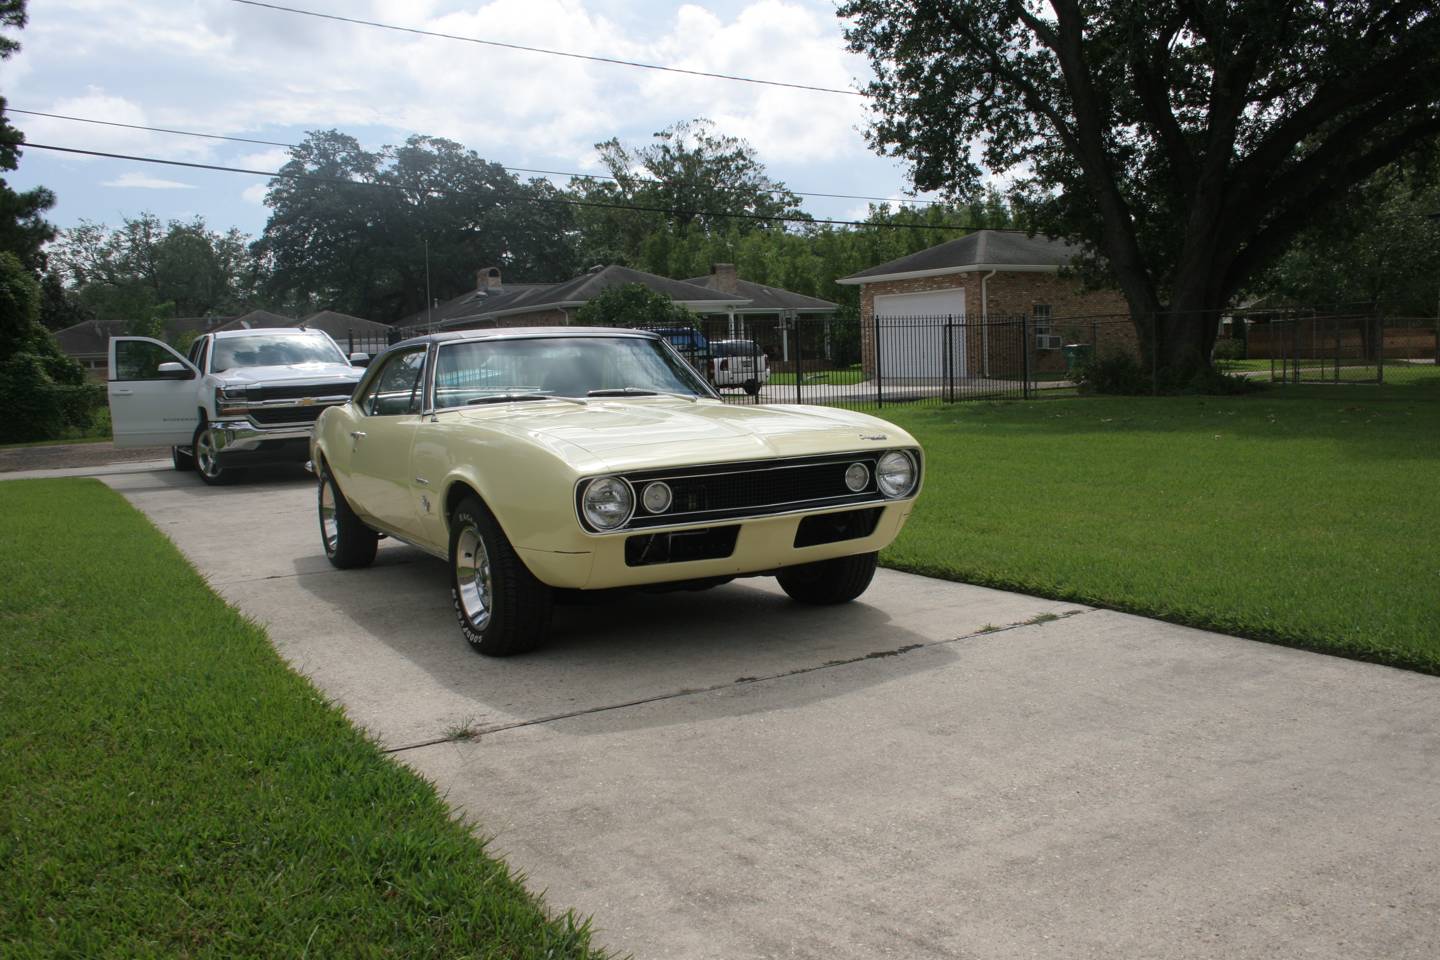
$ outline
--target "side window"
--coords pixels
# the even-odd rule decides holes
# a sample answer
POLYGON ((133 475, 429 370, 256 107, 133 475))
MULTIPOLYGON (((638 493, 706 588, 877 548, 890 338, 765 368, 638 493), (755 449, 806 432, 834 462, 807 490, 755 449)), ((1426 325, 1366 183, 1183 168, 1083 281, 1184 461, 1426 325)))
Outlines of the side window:
POLYGON ((187 357, 194 366, 203 373, 205 369, 205 360, 208 349, 209 339, 205 337, 201 337, 196 339, 192 345, 187 357))
POLYGON ((422 347, 391 357, 371 382, 360 402, 362 412, 374 416, 397 415, 419 413, 421 409, 423 388, 422 379, 426 350, 422 347))
POLYGON ((158 343, 140 340, 122 340, 115 343, 116 368, 114 372, 114 379, 122 381, 133 381, 174 379, 161 374, 158 370, 159 364, 177 361, 177 354, 158 343))
POLYGON ((1035 335, 1048 335, 1052 333, 1052 326, 1053 314, 1051 305, 1035 303, 1033 307, 1033 323, 1035 335))

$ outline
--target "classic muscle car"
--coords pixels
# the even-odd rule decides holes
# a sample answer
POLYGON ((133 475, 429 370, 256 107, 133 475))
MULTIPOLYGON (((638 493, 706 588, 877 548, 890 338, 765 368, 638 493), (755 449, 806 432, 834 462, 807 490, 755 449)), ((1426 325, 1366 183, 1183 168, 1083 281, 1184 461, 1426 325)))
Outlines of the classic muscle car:
POLYGON ((391 536, 448 561, 456 617, 467 642, 484 655, 506 655, 532 649, 548 630, 555 590, 702 589, 744 576, 774 575, 791 598, 813 604, 841 603, 861 595, 874 575, 877 552, 897 537, 921 487, 922 451, 913 438, 894 425, 859 412, 810 406, 727 405, 660 335, 631 330, 568 327, 504 329, 437 334, 399 343, 375 360, 349 402, 323 411, 311 445, 323 548, 337 568, 363 567, 374 559, 379 535, 391 536))

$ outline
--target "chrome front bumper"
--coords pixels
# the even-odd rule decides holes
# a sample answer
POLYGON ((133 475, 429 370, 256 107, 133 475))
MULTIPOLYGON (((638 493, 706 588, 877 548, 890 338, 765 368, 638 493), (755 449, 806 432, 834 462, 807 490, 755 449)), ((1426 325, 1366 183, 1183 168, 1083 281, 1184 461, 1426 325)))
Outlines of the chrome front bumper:
POLYGON ((247 420, 224 420, 212 422, 208 427, 217 455, 223 458, 238 459, 269 459, 272 454, 276 460, 302 460, 308 458, 309 443, 313 432, 313 425, 309 424, 271 429, 260 429, 247 420))

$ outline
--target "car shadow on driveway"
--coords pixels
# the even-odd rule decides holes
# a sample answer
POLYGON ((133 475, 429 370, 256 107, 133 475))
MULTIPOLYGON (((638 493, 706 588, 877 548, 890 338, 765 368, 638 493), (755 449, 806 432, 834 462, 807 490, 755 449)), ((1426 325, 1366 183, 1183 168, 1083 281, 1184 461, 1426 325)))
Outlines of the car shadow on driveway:
MULTIPOLYGON (((380 554, 384 564, 364 570, 315 573, 314 557, 296 557, 293 588, 310 596, 298 605, 331 612, 327 623, 308 630, 271 630, 288 658, 346 705, 352 716, 392 747, 431 740, 456 732, 482 733, 645 702, 709 694, 800 673, 828 670, 827 682, 796 685, 799 702, 747 697, 714 698, 718 716, 789 707, 838 696, 881 681, 881 671, 831 669, 953 638, 955 634, 917 631, 896 621, 890 603, 858 601, 835 607, 809 607, 790 601, 769 578, 742 580, 704 592, 607 594, 597 602, 557 605, 549 642, 530 654, 504 659, 480 657, 462 640, 452 612, 446 565, 412 548, 388 543, 380 554)), ((883 672, 886 682, 909 670, 936 670, 958 655, 947 645, 934 656, 907 659, 899 672, 892 661, 883 672)), ((652 711, 634 715, 644 727, 679 721, 680 712, 652 711)), ((879 589, 875 601, 894 600, 893 592, 879 589)))

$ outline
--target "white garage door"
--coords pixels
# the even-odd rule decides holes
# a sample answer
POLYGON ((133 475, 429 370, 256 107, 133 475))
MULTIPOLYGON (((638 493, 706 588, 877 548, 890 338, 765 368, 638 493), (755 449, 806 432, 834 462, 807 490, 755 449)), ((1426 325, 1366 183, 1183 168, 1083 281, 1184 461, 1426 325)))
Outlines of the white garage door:
POLYGON ((965 291, 960 289, 908 294, 879 295, 874 298, 879 338, 881 375, 885 378, 942 379, 947 373, 945 354, 947 317, 954 317, 954 324, 949 335, 953 376, 962 377, 965 370, 965 340, 963 323, 965 315, 965 291))

